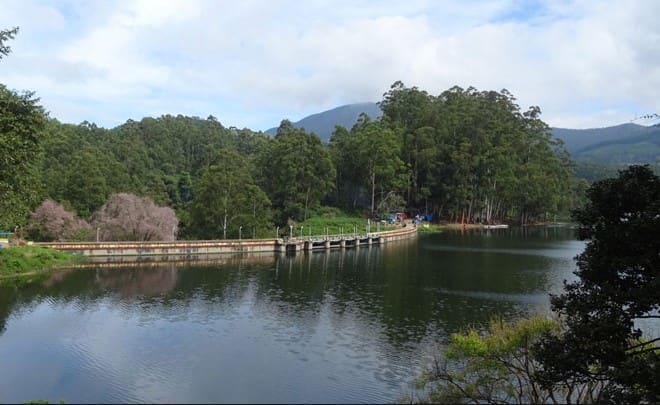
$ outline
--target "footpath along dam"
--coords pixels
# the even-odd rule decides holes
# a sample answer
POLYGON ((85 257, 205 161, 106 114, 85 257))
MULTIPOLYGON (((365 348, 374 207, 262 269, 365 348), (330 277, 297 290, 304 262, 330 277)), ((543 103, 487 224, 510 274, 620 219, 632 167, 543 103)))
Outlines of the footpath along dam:
POLYGON ((359 248, 413 237, 417 236, 417 228, 413 225, 409 224, 404 227, 392 230, 359 234, 348 234, 305 236, 289 238, 221 240, 177 241, 135 242, 64 242, 34 243, 34 245, 48 247, 55 249, 97 258, 106 257, 128 256, 138 258, 146 258, 154 256, 185 256, 212 255, 226 253, 265 253, 265 252, 294 254, 303 251, 309 252, 318 250, 359 248))

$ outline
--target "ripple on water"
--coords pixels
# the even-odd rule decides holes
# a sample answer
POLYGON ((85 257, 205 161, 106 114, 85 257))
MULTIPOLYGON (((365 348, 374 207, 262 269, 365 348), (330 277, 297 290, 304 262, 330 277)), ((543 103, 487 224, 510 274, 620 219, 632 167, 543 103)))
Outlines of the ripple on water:
MULTIPOLYGON (((68 340, 57 348, 69 362, 77 367, 66 369, 66 374, 70 374, 72 379, 93 382, 95 387, 90 387, 83 389, 79 386, 71 387, 71 395, 75 402, 84 400, 89 395, 95 396, 91 401, 133 403, 140 402, 140 398, 127 389, 128 383, 125 373, 114 365, 112 360, 99 356, 96 348, 89 344, 87 340, 79 339, 68 340), (102 391, 94 391, 99 389, 98 382, 103 381, 102 391), (98 398, 103 398, 107 396, 108 400, 98 398)), ((126 364, 130 364, 129 360, 125 358, 126 364)))
MULTIPOLYGON (((48 356, 56 349, 67 353, 52 356, 59 364, 51 365, 65 376, 54 398, 62 397, 68 401, 85 400, 107 402, 166 402, 178 399, 203 402, 248 398, 263 402, 393 402, 402 397, 409 381, 421 370, 420 363, 427 362, 432 351, 424 352, 425 348, 471 322, 486 321, 489 314, 533 307, 538 299, 546 300, 545 294, 491 294, 489 282, 469 283, 482 276, 496 277, 485 269, 502 258, 508 264, 523 259, 489 254, 495 252, 549 256, 518 267, 520 278, 532 272, 549 271, 567 264, 559 252, 534 246, 519 250, 511 243, 504 250, 474 249, 456 255, 422 252, 417 267, 405 267, 400 249, 378 262, 373 259, 367 267, 356 254, 331 255, 325 269, 295 268, 289 273, 280 265, 278 279, 267 273, 249 280, 255 284, 246 289, 245 268, 218 267, 227 277, 205 277, 205 271, 187 272, 172 294, 152 297, 135 296, 126 297, 107 289, 100 298, 94 288, 85 289, 76 277, 65 290, 79 288, 79 298, 54 298, 43 296, 43 301, 53 309, 40 314, 41 320, 50 319, 50 326, 39 329, 34 321, 25 330, 44 339, 34 339, 48 356), (463 273, 465 280, 455 277, 453 257, 482 256, 474 251, 488 254, 488 264, 463 273), (425 257, 435 261, 438 255, 447 259, 446 272, 433 268, 434 262, 421 263, 425 257), (419 310, 409 298, 411 293, 433 301, 419 310)), ((13 310, 9 319, 28 318, 40 296, 23 306, 22 315, 13 310)), ((523 283, 512 278, 514 285, 503 292, 528 292, 523 283)), ((0 337, 0 349, 12 332, 13 322, 0 337)), ((28 383, 13 392, 26 393, 30 388, 28 383)), ((51 294, 62 297, 59 289, 51 294)), ((507 277, 519 274, 505 271, 507 277)), ((0 370, 0 379, 8 375, 0 370)))

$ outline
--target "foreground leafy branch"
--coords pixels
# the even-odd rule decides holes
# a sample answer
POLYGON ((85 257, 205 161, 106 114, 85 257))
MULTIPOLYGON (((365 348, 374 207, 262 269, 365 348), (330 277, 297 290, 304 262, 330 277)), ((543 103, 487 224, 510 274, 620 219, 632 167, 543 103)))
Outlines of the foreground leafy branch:
POLYGON ((418 388, 426 390, 428 396, 421 399, 422 402, 443 403, 590 403, 599 401, 602 393, 609 383, 608 381, 562 381, 555 384, 547 385, 535 378, 542 365, 536 360, 535 345, 543 335, 559 335, 562 330, 559 322, 541 317, 535 317, 512 324, 493 320, 484 334, 474 329, 462 334, 454 334, 441 359, 434 362, 418 381, 418 388))

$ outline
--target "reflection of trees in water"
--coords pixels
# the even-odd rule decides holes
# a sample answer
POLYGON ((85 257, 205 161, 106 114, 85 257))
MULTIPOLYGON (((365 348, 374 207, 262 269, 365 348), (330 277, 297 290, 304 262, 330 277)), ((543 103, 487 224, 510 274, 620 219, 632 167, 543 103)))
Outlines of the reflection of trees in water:
MULTIPOLYGON (((364 248, 315 252, 291 257, 283 256, 275 262, 275 275, 261 274, 256 281, 257 300, 261 302, 265 311, 277 313, 278 318, 289 319, 291 323, 299 321, 309 330, 300 333, 313 333, 322 313, 328 314, 331 323, 339 330, 360 318, 360 323, 374 328, 364 333, 383 333, 392 345, 399 346, 428 338, 429 334, 444 331, 453 332, 470 325, 484 325, 494 313, 510 319, 520 311, 520 302, 508 300, 507 294, 475 296, 448 293, 436 287, 457 282, 456 277, 463 279, 462 271, 449 272, 447 268, 436 266, 433 258, 424 255, 418 242, 414 240, 406 240, 385 245, 364 248)), ((490 291, 489 287, 512 283, 511 274, 494 271, 488 277, 505 279, 491 280, 483 291, 490 291)), ((465 269, 473 280, 483 274, 475 274, 465 269)), ((511 291, 513 296, 520 291, 511 291)), ((467 283, 471 280, 461 280, 467 283)))
MULTIPOLYGON (((155 261, 144 263, 96 263, 91 268, 56 272, 44 283, 21 292, 21 301, 36 301, 38 296, 92 303, 100 297, 115 294, 124 299, 160 296, 166 305, 191 301, 213 303, 214 310, 227 307, 247 298, 253 302, 252 310, 298 328, 302 334, 313 333, 323 313, 335 327, 361 323, 374 329, 368 333, 383 333, 393 345, 417 341, 438 330, 455 331, 470 324, 484 324, 495 313, 508 317, 525 305, 507 298, 528 290, 519 286, 516 278, 524 275, 526 285, 532 289, 543 283, 543 272, 523 273, 502 268, 489 272, 481 270, 494 264, 477 261, 473 253, 459 255, 428 250, 424 247, 435 238, 426 237, 419 240, 404 240, 379 246, 301 253, 294 256, 278 255, 224 255, 214 260, 203 260, 179 262, 155 261), (462 291, 486 294, 461 294, 462 291)), ((0 324, 11 313, 13 304, 5 302, 17 299, 15 291, 0 297, 0 324)), ((498 256, 498 264, 515 269, 520 257, 498 256)), ((541 259, 531 256, 525 257, 527 270, 541 264, 541 259)))
POLYGON ((95 269, 95 281, 100 287, 119 292, 122 298, 133 298, 141 296, 150 297, 167 294, 173 291, 177 285, 178 277, 178 271, 175 265, 170 264, 162 267, 152 267, 137 269, 95 269))
POLYGON ((308 330, 300 333, 312 333, 323 311, 337 331, 356 324, 369 325, 363 333, 384 333, 393 344, 397 345, 424 338, 438 317, 452 316, 437 310, 438 300, 431 291, 424 291, 424 286, 430 282, 426 269, 416 267, 417 242, 413 240, 401 240, 387 245, 315 252, 290 257, 282 256, 275 262, 275 275, 257 280, 257 297, 263 304, 265 311, 276 312, 278 318, 289 319, 292 323, 301 320, 308 330))

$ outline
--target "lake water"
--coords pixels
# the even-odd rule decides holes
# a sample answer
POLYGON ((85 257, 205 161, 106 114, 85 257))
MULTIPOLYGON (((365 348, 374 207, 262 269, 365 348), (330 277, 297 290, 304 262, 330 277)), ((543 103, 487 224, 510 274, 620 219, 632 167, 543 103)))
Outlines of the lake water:
POLYGON ((225 257, 215 262, 207 262, 64 270, 31 285, 0 285, 0 402, 21 402, 38 399, 71 403, 126 402, 359 403, 396 402, 412 391, 411 383, 449 334, 472 326, 482 326, 493 317, 512 319, 549 310, 548 294, 560 292, 563 279, 573 279, 574 257, 585 247, 568 228, 514 229, 433 234, 378 247, 300 254, 294 257, 270 255, 225 257))

